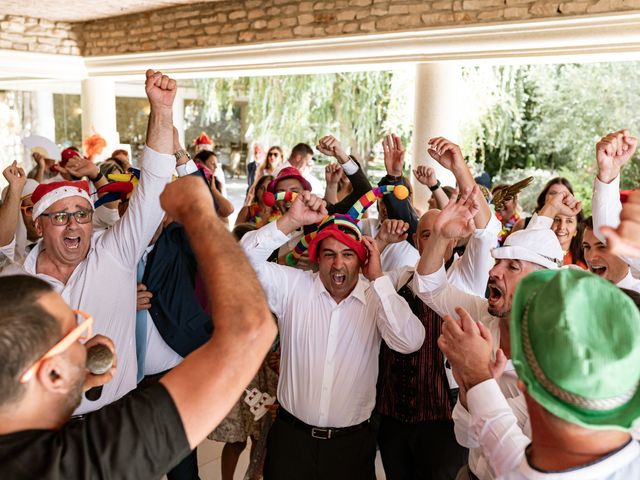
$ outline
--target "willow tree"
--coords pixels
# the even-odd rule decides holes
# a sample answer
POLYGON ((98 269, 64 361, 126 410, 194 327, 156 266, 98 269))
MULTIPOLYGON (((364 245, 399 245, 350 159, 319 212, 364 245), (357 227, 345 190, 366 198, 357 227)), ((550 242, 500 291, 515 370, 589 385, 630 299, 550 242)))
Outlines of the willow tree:
POLYGON ((222 121, 237 101, 247 101, 247 129, 250 137, 289 146, 302 142, 313 144, 323 135, 334 134, 346 145, 351 146, 352 151, 365 161, 374 144, 379 141, 384 129, 390 104, 393 73, 386 71, 306 75, 270 76, 198 80, 197 84, 201 98, 205 101, 205 108, 209 120, 222 121))

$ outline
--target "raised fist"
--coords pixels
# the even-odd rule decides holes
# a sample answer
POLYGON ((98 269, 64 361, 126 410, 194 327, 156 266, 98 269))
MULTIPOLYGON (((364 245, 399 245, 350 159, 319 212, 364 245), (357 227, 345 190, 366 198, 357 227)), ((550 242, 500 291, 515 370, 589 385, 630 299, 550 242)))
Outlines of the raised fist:
POLYGON ((346 163, 349 159, 349 157, 344 150, 341 144, 333 135, 328 135, 321 138, 318 142, 316 147, 322 154, 336 158, 340 163, 346 163))
POLYGON ((598 165, 598 176, 599 180, 605 183, 609 183, 615 179, 620 173, 621 168, 628 162, 635 152, 638 141, 636 137, 631 136, 629 130, 624 129, 610 134, 602 138, 596 145, 596 157, 598 165))
POLYGON ((177 90, 177 85, 176 81, 158 71, 150 69, 146 71, 145 90, 152 109, 171 109, 177 90))
POLYGON ((434 187, 438 181, 435 171, 433 168, 422 165, 413 170, 414 175, 419 182, 424 185, 430 188, 434 187))

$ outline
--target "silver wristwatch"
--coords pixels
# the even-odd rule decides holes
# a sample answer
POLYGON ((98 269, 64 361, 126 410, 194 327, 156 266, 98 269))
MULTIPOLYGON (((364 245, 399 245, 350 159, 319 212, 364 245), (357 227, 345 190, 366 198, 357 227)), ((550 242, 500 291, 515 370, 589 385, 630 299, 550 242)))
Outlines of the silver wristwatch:
POLYGON ((182 149, 180 149, 174 153, 174 155, 176 159, 176 161, 179 161, 181 157, 185 156, 190 160, 191 158, 189 154, 186 150, 182 149))

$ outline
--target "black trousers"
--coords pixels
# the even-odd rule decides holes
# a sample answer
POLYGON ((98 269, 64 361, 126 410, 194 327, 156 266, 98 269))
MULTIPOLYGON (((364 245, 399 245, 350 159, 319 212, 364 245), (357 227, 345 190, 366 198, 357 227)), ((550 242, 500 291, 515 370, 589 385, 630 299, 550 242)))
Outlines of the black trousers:
POLYGON ((453 422, 444 420, 413 423, 404 423, 382 414, 378 436, 378 443, 387 480, 455 480, 458 471, 462 466, 467 464, 468 450, 460 446, 455 439, 453 422))
POLYGON ((264 469, 264 480, 375 480, 375 456, 376 452, 375 435, 371 424, 342 436, 329 439, 317 439, 298 427, 277 417, 267 438, 267 451, 264 469))

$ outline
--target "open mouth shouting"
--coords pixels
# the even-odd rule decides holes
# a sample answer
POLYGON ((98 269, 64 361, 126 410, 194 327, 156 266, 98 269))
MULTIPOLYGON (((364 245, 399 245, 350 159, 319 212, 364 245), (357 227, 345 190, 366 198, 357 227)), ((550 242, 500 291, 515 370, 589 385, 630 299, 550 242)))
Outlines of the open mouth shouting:
POLYGON ((331 281, 337 286, 341 286, 345 284, 346 278, 346 274, 332 271, 330 274, 331 281))
POLYGON ((591 264, 589 266, 590 271, 595 274, 601 277, 605 278, 607 271, 607 267, 603 265, 591 264))
POLYGON ((81 241, 80 240, 80 236, 70 235, 65 235, 63 239, 63 242, 66 248, 70 250, 75 250, 79 248, 80 246, 81 241))
POLYGON ((488 284, 489 295, 488 299, 489 307, 494 307, 498 305, 503 300, 505 296, 505 291, 497 285, 495 281, 490 280, 488 284))

